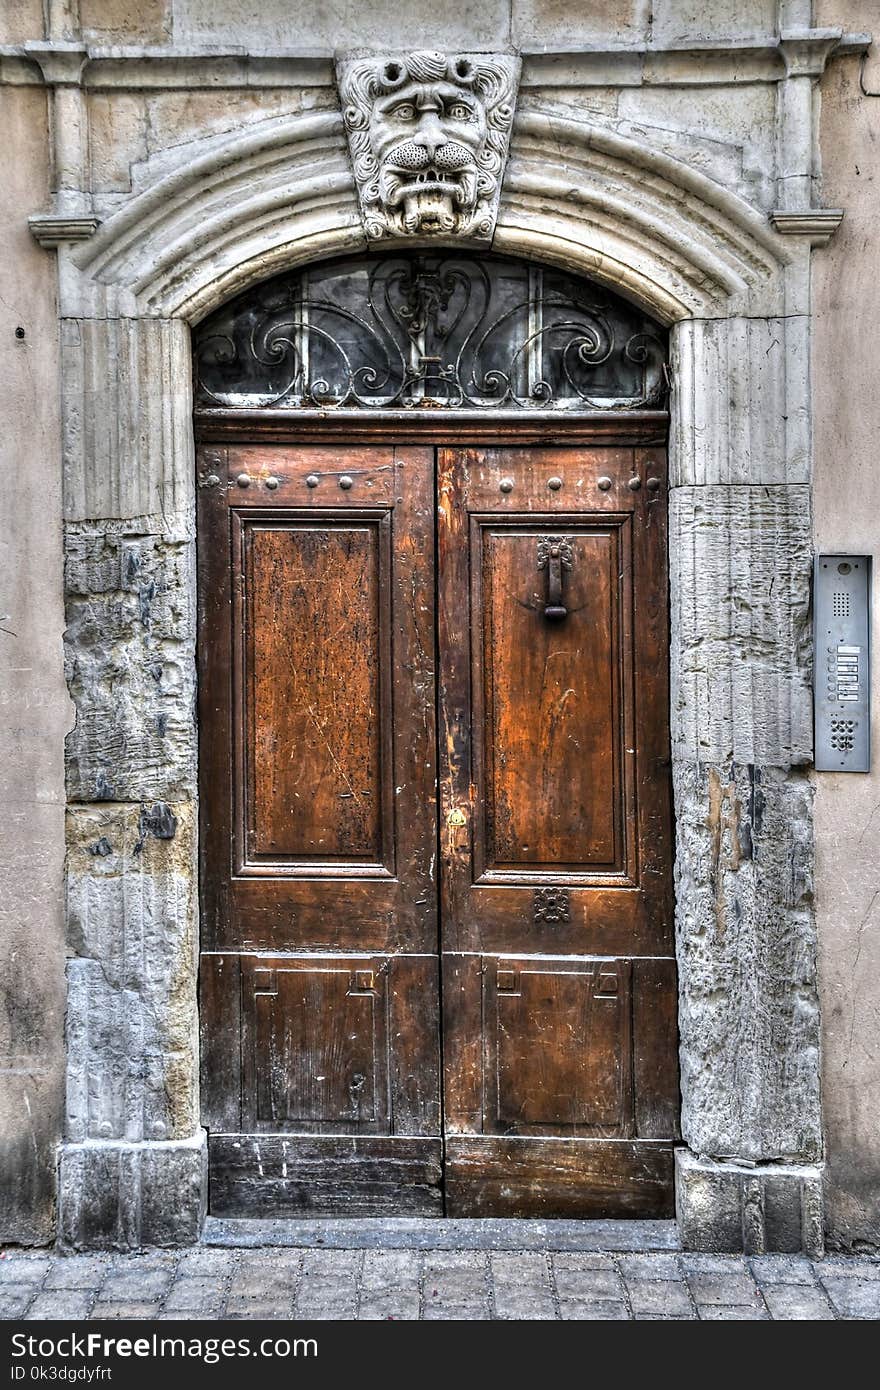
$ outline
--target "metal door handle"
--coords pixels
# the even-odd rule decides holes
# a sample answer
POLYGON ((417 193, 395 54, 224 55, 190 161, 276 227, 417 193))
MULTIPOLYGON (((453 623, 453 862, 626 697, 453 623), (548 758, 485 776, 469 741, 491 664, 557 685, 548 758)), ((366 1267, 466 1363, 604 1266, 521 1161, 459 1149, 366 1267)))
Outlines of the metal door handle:
POLYGON ((568 611, 562 602, 563 588, 563 573, 571 571, 573 554, 571 543, 567 537, 555 536, 548 536, 540 539, 538 543, 538 570, 545 570, 547 575, 546 598, 544 617, 551 621, 560 621, 567 616, 568 611))

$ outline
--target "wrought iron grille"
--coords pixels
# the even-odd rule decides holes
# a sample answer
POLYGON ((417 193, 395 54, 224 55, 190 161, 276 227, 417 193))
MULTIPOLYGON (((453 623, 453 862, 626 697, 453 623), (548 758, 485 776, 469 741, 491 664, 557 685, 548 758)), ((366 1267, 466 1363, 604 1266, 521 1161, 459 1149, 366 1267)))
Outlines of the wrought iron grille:
POLYGON ((668 390, 666 332, 629 303, 598 286, 555 269, 507 258, 462 256, 446 252, 411 252, 342 260, 279 276, 245 292, 205 320, 193 335, 197 407, 367 408, 412 407, 614 410, 664 406, 668 390))

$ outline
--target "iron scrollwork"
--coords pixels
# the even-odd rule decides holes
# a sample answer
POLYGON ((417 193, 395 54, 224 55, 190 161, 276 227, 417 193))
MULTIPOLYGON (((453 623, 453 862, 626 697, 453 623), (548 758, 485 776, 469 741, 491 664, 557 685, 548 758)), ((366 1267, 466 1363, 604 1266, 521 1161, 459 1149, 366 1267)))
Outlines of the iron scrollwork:
POLYGON ((555 270, 505 258, 460 256, 449 253, 408 252, 338 262, 271 280, 224 306, 196 329, 194 344, 197 405, 204 407, 411 408, 635 409, 664 404, 667 386, 665 338, 662 331, 634 307, 597 286, 555 270))

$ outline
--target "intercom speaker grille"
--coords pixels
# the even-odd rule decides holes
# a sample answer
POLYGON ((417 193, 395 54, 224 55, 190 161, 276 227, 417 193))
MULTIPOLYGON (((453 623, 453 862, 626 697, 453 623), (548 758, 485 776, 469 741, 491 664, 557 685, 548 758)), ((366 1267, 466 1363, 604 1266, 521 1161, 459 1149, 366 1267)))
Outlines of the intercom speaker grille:
POLYGON ((833 616, 836 618, 850 618, 850 596, 848 591, 835 591, 833 595, 833 616))
POLYGON ((832 718, 830 722, 831 732, 830 744, 833 749, 845 752, 852 750, 855 742, 855 732, 858 727, 858 720, 842 718, 832 718))

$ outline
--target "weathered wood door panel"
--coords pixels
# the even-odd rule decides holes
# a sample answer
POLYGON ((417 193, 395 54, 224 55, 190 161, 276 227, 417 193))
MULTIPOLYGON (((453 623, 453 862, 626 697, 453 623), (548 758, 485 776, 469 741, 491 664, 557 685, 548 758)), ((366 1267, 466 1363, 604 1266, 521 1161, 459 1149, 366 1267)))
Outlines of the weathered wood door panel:
POLYGON ((274 449, 244 446, 200 453, 199 534, 201 645, 200 690, 202 917, 203 1104, 210 1137, 212 1210, 219 1212, 440 1210, 439 994, 435 868, 433 450, 304 448, 274 449))
POLYGON ((240 445, 200 451, 203 1108, 210 1133, 212 1210, 229 1213, 441 1211, 457 1214, 662 1214, 669 1210, 677 1103, 675 979, 672 965, 664 452, 623 448, 425 448, 240 445), (442 996, 445 1121, 440 1125, 440 1000, 442 996))
POLYGON ((668 1211, 677 1086, 673 1009, 666 651, 665 463, 661 451, 545 449, 440 450, 439 466, 440 837, 441 841, 447 1203, 449 1214, 668 1211))
POLYGON ((280 449, 243 446, 209 453, 218 463, 202 466, 203 477, 222 476, 220 485, 200 488, 200 600, 202 617, 200 731, 202 770, 202 934, 214 949, 346 948, 356 920, 358 949, 436 950, 436 894, 430 871, 435 820, 434 779, 433 454, 430 450, 304 448, 280 449))

